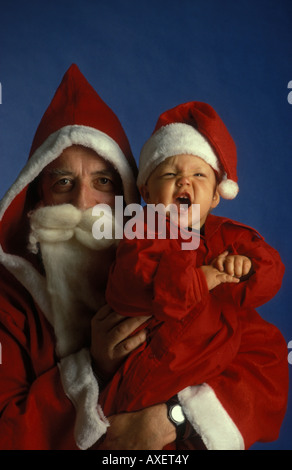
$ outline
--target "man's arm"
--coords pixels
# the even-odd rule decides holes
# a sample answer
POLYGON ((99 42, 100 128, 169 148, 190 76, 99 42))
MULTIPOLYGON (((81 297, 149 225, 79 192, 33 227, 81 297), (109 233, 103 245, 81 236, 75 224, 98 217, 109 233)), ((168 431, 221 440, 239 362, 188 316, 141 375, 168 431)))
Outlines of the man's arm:
MULTIPOLYGON (((63 391, 58 367, 52 361, 54 351, 47 332, 44 328, 42 331, 39 323, 38 338, 31 328, 27 341, 25 333, 27 324, 23 323, 16 324, 16 313, 21 320, 23 316, 21 311, 16 311, 12 319, 5 310, 4 315, 6 320, 5 327, 2 323, 0 330, 0 342, 3 349, 3 361, 0 367, 0 380, 1 384, 0 397, 0 449, 7 450, 26 450, 77 449, 73 435, 74 408, 63 391)), ((3 318, 2 309, 0 313, 1 321, 3 318)), ((14 309, 11 304, 10 311, 14 309)))
MULTIPOLYGON (((103 385, 108 381, 128 354, 145 341, 147 332, 143 329, 134 334, 135 330, 140 327, 150 317, 139 317, 127 318, 117 314, 111 310, 106 304, 95 316, 92 321, 92 331, 91 354, 96 375, 103 385)), ((175 427, 167 417, 167 409, 165 404, 159 404, 140 411, 116 415, 109 417, 110 426, 104 438, 94 448, 113 450, 117 449, 132 450, 136 449, 161 450, 166 445, 174 441, 176 437, 175 427)))
POLYGON ((109 417, 110 426, 104 438, 95 448, 99 450, 162 450, 168 444, 176 440, 176 433, 175 426, 171 423, 167 417, 167 410, 165 404, 159 404, 144 409, 144 410, 116 415, 109 417))
MULTIPOLYGON (((117 314, 111 310, 106 304, 95 316, 92 321, 92 336, 91 353, 95 372, 102 385, 108 381, 128 354, 145 341, 146 331, 141 329, 138 333, 132 334, 150 317, 139 317, 127 318, 117 314)), ((106 434, 93 448, 113 450, 121 449, 128 450, 161 450, 176 439, 176 429, 167 416, 167 404, 161 403, 136 412, 124 413, 108 417, 110 424, 106 434)), ((205 448, 197 435, 196 440, 198 448, 205 448)))

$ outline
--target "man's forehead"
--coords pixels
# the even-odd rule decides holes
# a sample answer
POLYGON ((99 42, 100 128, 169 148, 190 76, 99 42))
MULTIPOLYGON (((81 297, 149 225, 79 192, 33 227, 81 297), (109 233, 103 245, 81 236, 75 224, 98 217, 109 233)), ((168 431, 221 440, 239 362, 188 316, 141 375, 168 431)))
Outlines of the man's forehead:
MULTIPOLYGON (((45 168, 43 172, 49 175, 62 175, 74 175, 79 173, 69 168, 65 167, 61 166, 51 167, 49 167, 45 168)), ((102 169, 98 169, 90 171, 89 174, 94 176, 95 175, 112 175, 116 173, 114 169, 110 168, 106 168, 102 169)))
POLYGON ((116 171, 110 162, 107 161, 93 150, 80 147, 64 149, 62 154, 58 157, 46 167, 44 168, 43 173, 56 174, 77 174, 81 171, 85 171, 90 174, 102 173, 103 174, 114 174, 116 171))

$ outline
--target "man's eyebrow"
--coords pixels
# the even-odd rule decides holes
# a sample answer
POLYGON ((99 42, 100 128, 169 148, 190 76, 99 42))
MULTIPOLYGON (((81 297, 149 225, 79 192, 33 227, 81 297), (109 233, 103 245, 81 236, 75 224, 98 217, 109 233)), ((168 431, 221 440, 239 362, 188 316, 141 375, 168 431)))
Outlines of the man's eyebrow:
POLYGON ((116 173, 115 172, 114 170, 107 169, 103 169, 105 170, 98 170, 91 173, 91 175, 99 175, 112 176, 116 173))
MULTIPOLYGON (((69 170, 60 168, 55 168, 51 169, 48 169, 44 172, 53 177, 56 176, 64 176, 68 175, 73 176, 75 175, 75 173, 69 170)), ((91 176, 101 175, 104 176, 113 176, 115 172, 109 169, 105 169, 103 170, 97 170, 90 173, 91 176)))
POLYGON ((69 175, 73 175, 74 173, 68 170, 59 168, 54 168, 52 169, 46 169, 44 172, 49 175, 52 176, 60 176, 69 175))

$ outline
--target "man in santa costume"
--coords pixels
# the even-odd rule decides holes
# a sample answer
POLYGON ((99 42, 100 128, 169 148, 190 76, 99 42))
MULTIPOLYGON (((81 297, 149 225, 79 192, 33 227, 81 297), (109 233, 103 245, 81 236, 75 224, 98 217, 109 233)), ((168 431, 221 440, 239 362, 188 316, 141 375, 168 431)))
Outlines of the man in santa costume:
MULTIPOLYGON (((99 386, 92 369, 89 348, 91 344, 91 318, 104 303, 104 294, 107 278, 107 272, 115 253, 114 239, 95 240, 92 235, 92 225, 96 218, 92 217, 92 207, 100 203, 112 208, 115 196, 122 193, 126 203, 137 202, 136 176, 137 171, 127 138, 119 121, 112 111, 100 98, 74 64, 65 75, 41 121, 34 137, 28 162, 1 202, 1 286, 0 317, 1 327, 0 340, 4 355, 0 369, 1 379, 1 393, 0 447, 4 449, 71 449, 91 447, 106 431, 109 424, 98 404, 99 386)), ((138 325, 127 324, 130 333, 138 325)), ((108 221, 113 216, 107 214, 108 221)), ((123 345, 122 336, 118 340, 123 345)))
MULTIPOLYGON (((137 201, 136 166, 125 134, 116 116, 100 98, 74 64, 66 73, 35 134, 28 162, 0 203, 1 268, 0 293, 0 341, 2 349, 0 404, 0 448, 5 449, 161 449, 176 438, 176 426, 168 419, 165 404, 160 404, 141 411, 106 417, 99 403, 102 378, 108 380, 125 356, 145 340, 145 330, 129 337, 146 318, 124 320, 106 307, 98 309, 104 302, 103 292, 109 266, 114 256, 115 240, 92 240, 91 227, 95 220, 90 209, 99 202, 112 206, 115 195, 123 194, 125 204, 137 201)), ((191 382, 182 404, 186 414, 192 413, 205 437, 206 447, 212 449, 244 449, 258 440, 269 440, 277 438, 286 405, 287 391, 283 384, 287 377, 282 365, 285 355, 282 338, 277 329, 262 320, 253 318, 253 328, 249 328, 249 319, 242 323, 242 346, 239 354, 228 369, 207 384, 192 386, 191 382)))

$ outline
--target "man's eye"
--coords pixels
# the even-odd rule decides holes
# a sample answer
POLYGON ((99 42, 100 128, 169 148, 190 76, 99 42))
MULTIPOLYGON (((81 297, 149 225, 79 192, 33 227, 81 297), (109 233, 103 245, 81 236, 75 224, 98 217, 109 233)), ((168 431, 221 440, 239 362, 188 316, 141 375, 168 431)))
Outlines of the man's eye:
POLYGON ((70 183, 70 180, 66 178, 64 178, 60 180, 56 183, 59 185, 64 186, 70 183))
POLYGON ((102 191, 107 192, 114 191, 115 188, 114 183, 110 178, 106 177, 98 177, 100 178, 96 179, 94 185, 96 189, 102 191))
POLYGON ((68 191, 72 188, 73 184, 73 183, 70 179, 66 178, 63 178, 54 183, 54 191, 59 192, 64 192, 68 191))
POLYGON ((110 179, 105 177, 101 177, 103 178, 99 178, 99 180, 98 180, 101 185, 104 185, 112 183, 110 179))

